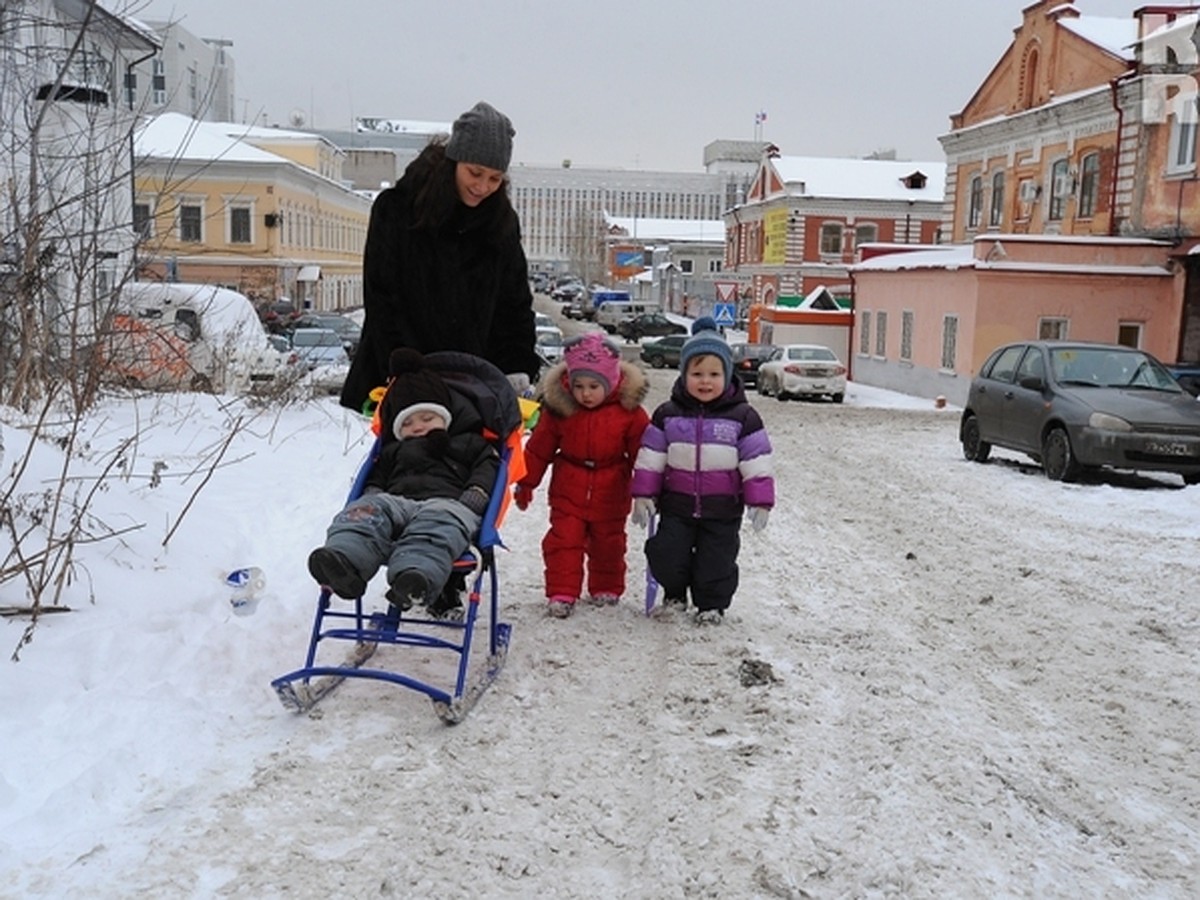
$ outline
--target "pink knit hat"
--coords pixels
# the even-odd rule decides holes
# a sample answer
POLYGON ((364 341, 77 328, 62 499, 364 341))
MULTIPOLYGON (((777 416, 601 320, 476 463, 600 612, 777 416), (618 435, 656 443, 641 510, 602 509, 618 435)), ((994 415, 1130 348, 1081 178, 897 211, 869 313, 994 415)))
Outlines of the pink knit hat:
POLYGON ((612 391, 619 379, 621 354, 619 348, 599 332, 590 332, 567 343, 564 354, 568 376, 571 380, 580 375, 593 377, 604 385, 606 395, 612 391))

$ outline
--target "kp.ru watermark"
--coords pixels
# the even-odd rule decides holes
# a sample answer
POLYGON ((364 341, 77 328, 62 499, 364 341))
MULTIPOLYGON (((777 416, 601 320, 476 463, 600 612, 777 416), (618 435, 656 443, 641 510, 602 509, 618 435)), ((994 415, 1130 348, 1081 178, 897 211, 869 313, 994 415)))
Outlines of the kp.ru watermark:
MULTIPOLYGON (((1151 73, 1145 76, 1142 85, 1142 118, 1145 123, 1162 123, 1172 119, 1181 124, 1195 124, 1200 117, 1197 113, 1198 84, 1195 75, 1151 73)), ((1148 66, 1189 66, 1195 69, 1200 61, 1200 52, 1197 48, 1198 26, 1200 22, 1200 15, 1192 13, 1180 17, 1147 38, 1142 45, 1142 64, 1148 66)))

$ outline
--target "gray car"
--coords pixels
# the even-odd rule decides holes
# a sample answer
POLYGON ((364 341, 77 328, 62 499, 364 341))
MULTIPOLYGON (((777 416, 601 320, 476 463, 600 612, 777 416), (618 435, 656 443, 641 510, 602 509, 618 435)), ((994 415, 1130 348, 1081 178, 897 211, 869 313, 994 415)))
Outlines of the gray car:
POLYGON ((984 463, 994 445, 1022 452, 1041 464, 1048 478, 1071 482, 1090 469, 1107 468, 1178 473, 1188 485, 1200 483, 1200 402, 1183 390, 1162 364, 1143 351, 1121 345, 1058 341, 1030 341, 1004 345, 993 352, 973 380, 960 422, 960 439, 966 459, 984 463))

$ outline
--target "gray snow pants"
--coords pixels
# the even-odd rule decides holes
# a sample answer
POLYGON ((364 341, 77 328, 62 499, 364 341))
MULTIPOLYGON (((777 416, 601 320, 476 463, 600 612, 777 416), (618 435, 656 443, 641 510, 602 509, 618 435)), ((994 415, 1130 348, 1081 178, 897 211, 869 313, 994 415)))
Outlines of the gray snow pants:
POLYGON ((430 598, 435 597, 450 576, 454 562, 468 547, 471 539, 479 530, 482 518, 459 501, 446 498, 419 500, 378 492, 362 495, 347 505, 332 521, 327 531, 326 546, 344 555, 365 581, 370 581, 380 566, 386 563, 388 584, 403 570, 416 569, 427 578, 431 587, 430 598))

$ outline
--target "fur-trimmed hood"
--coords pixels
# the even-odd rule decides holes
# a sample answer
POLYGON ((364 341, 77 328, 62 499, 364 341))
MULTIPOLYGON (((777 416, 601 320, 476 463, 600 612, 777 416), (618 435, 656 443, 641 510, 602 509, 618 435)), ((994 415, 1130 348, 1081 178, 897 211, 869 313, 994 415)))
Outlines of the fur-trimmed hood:
MULTIPOLYGON (((556 364, 546 372, 539 384, 537 393, 542 403, 552 412, 564 418, 579 410, 580 406, 571 394, 567 373, 567 364, 563 361, 556 364)), ((620 377, 616 389, 604 402, 613 402, 613 397, 625 410, 633 410, 643 403, 648 393, 648 381, 641 369, 633 363, 622 360, 619 365, 620 377)))

